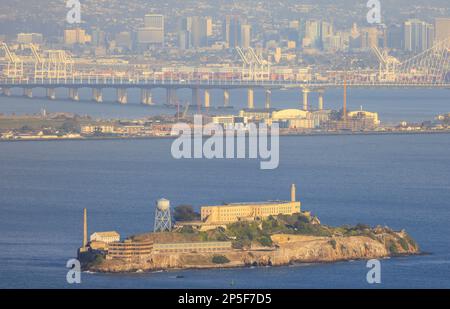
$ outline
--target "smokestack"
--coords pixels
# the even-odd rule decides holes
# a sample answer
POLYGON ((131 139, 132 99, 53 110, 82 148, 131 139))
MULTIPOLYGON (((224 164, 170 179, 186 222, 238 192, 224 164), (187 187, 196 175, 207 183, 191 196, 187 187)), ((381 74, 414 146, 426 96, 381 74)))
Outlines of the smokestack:
POLYGON ((295 202, 296 200, 296 188, 295 184, 292 184, 291 187, 291 202, 295 202))
POLYGON ((83 213, 83 248, 86 248, 88 240, 87 242, 88 235, 87 237, 88 232, 87 229, 87 210, 88 209, 84 208, 83 213))
POLYGON ((347 81, 345 76, 344 83, 344 90, 343 107, 343 120, 345 121, 347 118, 347 81))

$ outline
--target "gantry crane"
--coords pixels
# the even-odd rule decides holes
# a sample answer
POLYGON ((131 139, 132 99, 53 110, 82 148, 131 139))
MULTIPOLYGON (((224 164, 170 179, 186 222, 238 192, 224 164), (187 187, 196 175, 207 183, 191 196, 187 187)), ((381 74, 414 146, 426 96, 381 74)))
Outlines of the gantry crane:
POLYGON ((7 78, 22 78, 24 75, 24 65, 22 59, 16 55, 16 54, 11 51, 6 43, 2 42, 0 45, 1 49, 3 49, 5 54, 6 61, 7 61, 5 74, 7 78))

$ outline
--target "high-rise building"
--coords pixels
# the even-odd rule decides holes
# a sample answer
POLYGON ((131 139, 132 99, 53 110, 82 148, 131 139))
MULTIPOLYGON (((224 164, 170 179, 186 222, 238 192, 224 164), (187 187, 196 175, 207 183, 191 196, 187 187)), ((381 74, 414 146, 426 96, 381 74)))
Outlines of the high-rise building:
POLYGON ((186 30, 182 30, 178 31, 178 45, 180 49, 185 50, 190 48, 191 47, 190 40, 190 32, 186 30))
POLYGON ((450 18, 436 18, 435 21, 435 35, 436 41, 442 41, 446 39, 450 38, 450 18))
POLYGON ((155 14, 148 14, 144 16, 144 27, 147 28, 157 29, 164 30, 164 17, 163 15, 155 14))
POLYGON ((240 46, 241 40, 241 21, 239 16, 226 16, 225 20, 223 24, 223 37, 226 44, 229 48, 233 48, 239 46, 240 46))
POLYGON ((378 47, 379 47, 379 34, 378 29, 374 27, 369 27, 371 28, 365 28, 361 29, 361 33, 360 37, 361 41, 360 48, 363 50, 370 50, 373 46, 378 47))
POLYGON ((197 16, 193 16, 195 17, 191 17, 191 30, 190 28, 191 36, 191 45, 196 48, 201 47, 207 46, 208 44, 207 20, 208 19, 197 16))
POLYGON ((130 32, 120 32, 115 35, 115 39, 117 46, 118 47, 129 50, 131 50, 133 46, 133 40, 132 36, 130 32))
POLYGON ((416 53, 421 52, 432 47, 434 42, 434 26, 423 21, 416 19, 407 20, 404 24, 404 38, 405 50, 416 53))
POLYGON ((83 44, 90 43, 91 41, 91 36, 87 34, 86 33, 84 29, 78 28, 74 28, 76 29, 66 29, 64 32, 64 42, 66 45, 83 44))
POLYGON ((40 33, 19 33, 17 36, 17 42, 23 44, 27 44, 31 43, 36 44, 42 44, 43 42, 43 35, 40 33))
POLYGON ((189 48, 193 47, 195 48, 209 46, 208 38, 212 35, 212 21, 210 17, 204 17, 194 16, 192 17, 187 17, 182 19, 179 28, 179 43, 180 47, 185 48, 189 48), (185 36, 188 35, 188 37, 185 36))
POLYGON ((320 48, 321 46, 321 22, 317 20, 308 20, 306 21, 305 36, 306 40, 310 46, 306 46, 304 47, 320 48))
POLYGON ((106 33, 103 31, 97 28, 94 28, 92 31, 92 44, 95 46, 105 46, 106 44, 106 33))
POLYGON ((138 33, 137 38, 139 44, 142 45, 154 45, 152 44, 163 45, 164 43, 164 38, 165 34, 164 29, 165 29, 164 24, 164 16, 157 14, 147 14, 144 18, 144 27, 138 29, 138 33))
POLYGON ((251 45, 251 26, 247 24, 241 26, 241 41, 240 46, 244 48, 249 48, 251 45))
POLYGON ((328 22, 316 20, 307 20, 305 23, 305 32, 303 42, 306 42, 306 47, 321 49, 324 47, 324 43, 331 37, 332 37, 334 33, 332 24, 328 22))
POLYGON ((213 34, 213 26, 212 19, 209 17, 207 17, 205 18, 206 22, 206 31, 207 37, 211 37, 213 34))
POLYGON ((391 49, 393 49, 400 50, 404 48, 404 36, 403 27, 399 24, 392 24, 394 25, 390 25, 387 29, 387 47, 391 49))

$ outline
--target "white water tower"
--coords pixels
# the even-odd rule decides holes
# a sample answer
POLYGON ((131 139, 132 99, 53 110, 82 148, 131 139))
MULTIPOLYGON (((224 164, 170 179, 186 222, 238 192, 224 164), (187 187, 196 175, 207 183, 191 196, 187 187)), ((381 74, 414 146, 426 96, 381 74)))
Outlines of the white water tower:
POLYGON ((160 232, 171 231, 172 227, 171 220, 170 205, 170 201, 166 199, 162 198, 158 200, 157 199, 155 210, 154 232, 160 232))

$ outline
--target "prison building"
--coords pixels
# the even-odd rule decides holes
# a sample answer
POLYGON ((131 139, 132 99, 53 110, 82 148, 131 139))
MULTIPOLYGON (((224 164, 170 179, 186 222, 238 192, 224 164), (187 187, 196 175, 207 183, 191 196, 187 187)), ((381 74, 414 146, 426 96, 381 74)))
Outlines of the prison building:
POLYGON ((152 253, 154 244, 150 241, 138 241, 126 240, 122 242, 115 242, 108 244, 108 251, 105 259, 116 259, 127 260, 127 261, 145 258, 149 257, 152 253))
POLYGON ((228 241, 217 241, 215 242, 201 242, 179 243, 164 243, 154 244, 153 248, 155 253, 207 253, 224 252, 228 251, 232 249, 232 243, 228 241))
POLYGON ((228 224, 240 221, 253 221, 253 220, 266 218, 270 216, 276 216, 281 214, 288 215, 300 212, 300 202, 278 201, 270 202, 242 203, 238 203, 215 206, 205 206, 201 208, 201 217, 202 221, 208 224, 215 225, 228 224))

